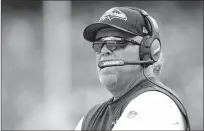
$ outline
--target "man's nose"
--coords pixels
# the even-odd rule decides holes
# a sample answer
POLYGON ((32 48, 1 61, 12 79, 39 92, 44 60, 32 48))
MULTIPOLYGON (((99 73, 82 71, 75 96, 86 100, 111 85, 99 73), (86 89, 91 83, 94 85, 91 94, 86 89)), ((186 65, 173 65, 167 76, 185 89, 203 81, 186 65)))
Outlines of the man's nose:
POLYGON ((106 45, 104 45, 101 50, 101 55, 104 56, 109 55, 113 52, 109 50, 106 45))

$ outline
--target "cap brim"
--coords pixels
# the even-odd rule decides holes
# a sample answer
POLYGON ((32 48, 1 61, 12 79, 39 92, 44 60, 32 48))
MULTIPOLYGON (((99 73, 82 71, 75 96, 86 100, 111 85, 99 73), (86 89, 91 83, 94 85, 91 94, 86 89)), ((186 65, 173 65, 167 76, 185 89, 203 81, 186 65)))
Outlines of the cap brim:
POLYGON ((99 30, 105 28, 109 27, 113 27, 118 29, 132 34, 135 35, 135 33, 131 32, 130 31, 125 29, 118 26, 113 25, 109 24, 101 23, 95 23, 93 24, 92 24, 88 26, 84 29, 83 35, 86 40, 92 42, 96 41, 95 40, 96 35, 99 30))

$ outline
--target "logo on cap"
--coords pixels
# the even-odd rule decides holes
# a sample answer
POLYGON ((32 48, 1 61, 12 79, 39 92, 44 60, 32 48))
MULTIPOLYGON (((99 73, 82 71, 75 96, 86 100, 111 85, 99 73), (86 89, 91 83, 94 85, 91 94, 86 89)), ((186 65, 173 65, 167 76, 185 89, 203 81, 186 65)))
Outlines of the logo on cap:
POLYGON ((103 14, 99 21, 107 19, 110 21, 115 18, 121 19, 126 21, 127 20, 127 16, 122 12, 118 9, 117 8, 114 8, 110 9, 103 14))

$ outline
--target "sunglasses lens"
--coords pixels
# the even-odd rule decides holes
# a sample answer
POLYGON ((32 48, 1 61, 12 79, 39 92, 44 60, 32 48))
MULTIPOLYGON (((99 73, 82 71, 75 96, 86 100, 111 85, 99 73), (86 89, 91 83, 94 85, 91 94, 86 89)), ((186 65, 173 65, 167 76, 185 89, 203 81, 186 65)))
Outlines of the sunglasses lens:
POLYGON ((115 41, 107 41, 106 43, 106 47, 110 50, 112 51, 116 49, 116 45, 117 46, 115 41))
POLYGON ((104 43, 105 42, 106 47, 111 51, 112 51, 119 49, 124 48, 128 45, 123 41, 97 41, 93 43, 92 48, 93 46, 94 51, 100 53, 104 43))
POLYGON ((101 51, 101 45, 94 45, 92 46, 94 50, 94 51, 100 53, 101 51))
POLYGON ((94 42, 92 46, 95 52, 96 52, 100 53, 101 51, 102 45, 103 47, 103 42, 97 41, 95 42, 94 42))
POLYGON ((114 42, 107 43, 107 48, 112 51, 114 50, 123 49, 128 45, 123 41, 112 41, 114 42))

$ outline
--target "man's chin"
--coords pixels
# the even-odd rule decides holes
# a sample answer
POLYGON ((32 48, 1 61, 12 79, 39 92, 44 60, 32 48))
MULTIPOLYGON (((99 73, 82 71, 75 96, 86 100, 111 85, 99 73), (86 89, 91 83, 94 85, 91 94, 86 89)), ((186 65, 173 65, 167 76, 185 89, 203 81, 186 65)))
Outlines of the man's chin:
POLYGON ((102 84, 108 88, 111 88, 115 86, 118 80, 117 76, 116 75, 108 74, 110 75, 100 74, 99 77, 101 84, 102 84))
POLYGON ((100 69, 99 74, 101 75, 105 74, 104 75, 112 74, 115 73, 115 67, 104 67, 106 68, 100 69))

